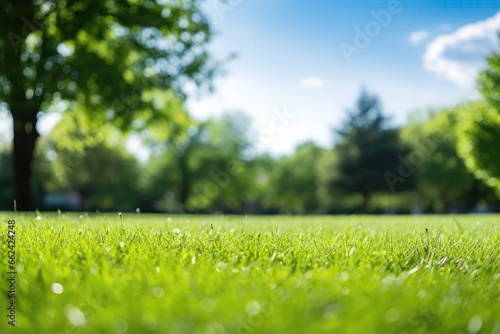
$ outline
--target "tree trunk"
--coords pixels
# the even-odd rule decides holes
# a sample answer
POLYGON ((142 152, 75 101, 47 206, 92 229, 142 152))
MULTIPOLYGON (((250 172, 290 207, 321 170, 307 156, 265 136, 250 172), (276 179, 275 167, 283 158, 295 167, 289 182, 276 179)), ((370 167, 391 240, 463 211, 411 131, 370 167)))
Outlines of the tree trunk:
POLYGON ((366 194, 363 194, 362 211, 362 213, 368 213, 369 206, 370 200, 371 197, 369 193, 365 193, 366 194))
POLYGON ((179 202, 184 209, 190 211, 187 206, 187 201, 188 201, 191 189, 191 182, 188 164, 187 160, 188 158, 188 154, 187 149, 185 152, 179 153, 178 158, 179 167, 181 175, 179 194, 179 202))
POLYGON ((28 111, 18 110, 12 110, 14 135, 13 164, 14 162, 14 193, 17 204, 17 209, 21 211, 25 211, 33 209, 32 204, 31 179, 32 175, 32 164, 36 139, 39 135, 36 129, 37 117, 37 109, 27 110, 28 111))
MULTIPOLYGON (((11 92, 6 99, 13 118, 13 127, 14 133, 13 148, 14 198, 17 203, 17 209, 24 211, 31 209, 31 166, 35 144, 38 135, 36 128, 37 115, 42 97, 26 98, 26 84, 32 85, 36 83, 25 77, 23 71, 28 66, 22 59, 22 54, 26 44, 26 40, 29 34, 40 30, 41 22, 35 19, 36 7, 31 0, 17 0, 11 7, 5 23, 9 28, 9 39, 14 38, 10 45, 4 45, 1 50, 5 52, 5 57, 8 61, 8 65, 3 73, 11 84, 11 92)), ((39 68, 44 62, 43 48, 40 48, 40 60, 36 69, 38 77, 42 73, 39 68)))
POLYGON ((450 213, 451 211, 451 204, 446 195, 442 195, 442 200, 441 200, 444 213, 450 213))

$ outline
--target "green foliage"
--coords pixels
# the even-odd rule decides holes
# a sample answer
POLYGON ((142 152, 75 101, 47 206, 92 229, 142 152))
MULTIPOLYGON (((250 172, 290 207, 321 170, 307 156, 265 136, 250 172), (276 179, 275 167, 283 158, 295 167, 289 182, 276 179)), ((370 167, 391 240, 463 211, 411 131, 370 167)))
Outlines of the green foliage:
POLYGON ((317 169, 319 159, 321 159, 324 150, 318 147, 313 142, 308 142, 298 147, 293 155, 281 158, 275 162, 271 172, 267 190, 268 196, 272 198, 270 202, 271 206, 278 208, 284 213, 296 213, 301 214, 318 212, 321 206, 317 188, 319 184, 317 169))
POLYGON ((142 168, 140 181, 141 196, 137 200, 137 206, 144 211, 157 211, 182 212, 182 207, 179 201, 179 192, 181 181, 181 175, 178 162, 177 152, 173 149, 163 150, 160 155, 153 155, 149 160, 147 164, 142 168))
POLYGON ((494 52, 487 60, 488 66, 480 75, 478 80, 479 86, 479 90, 483 95, 485 102, 480 101, 463 105, 460 109, 463 119, 458 130, 459 134, 459 153, 463 158, 468 169, 473 172, 475 177, 483 182, 488 186, 494 188, 500 193, 500 154, 498 148, 498 144, 500 141, 500 52, 494 52))
POLYGON ((457 108, 429 112, 430 118, 425 123, 411 124, 405 127, 402 133, 402 139, 412 147, 413 154, 418 155, 418 165, 413 166, 417 176, 417 189, 424 206, 435 211, 441 210, 448 212, 453 206, 456 208, 462 206, 462 210, 470 210, 481 198, 468 198, 468 192, 472 190, 475 185, 475 179, 467 169, 457 150, 457 139, 456 129, 464 120, 457 108))
POLYGON ((143 94, 143 100, 147 102, 148 106, 137 113, 131 125, 132 130, 141 134, 141 136, 154 141, 178 141, 185 135, 188 128, 193 125, 193 121, 184 107, 181 100, 176 96, 172 90, 164 91, 156 89, 143 94))
POLYGON ((239 114, 225 115, 221 119, 204 123, 201 127, 200 133, 190 145, 184 156, 187 160, 187 169, 193 180, 193 190, 187 203, 188 208, 198 210, 213 208, 220 211, 241 209, 252 181, 247 171, 248 162, 244 160, 243 153, 248 146, 248 140, 245 128, 249 122, 245 115, 239 114))
MULTIPOLYGON (((479 90, 485 99, 496 111, 500 113, 500 53, 497 51, 492 54, 491 56, 486 59, 488 66, 480 75, 478 79, 478 85, 479 90)), ((500 33, 499 35, 499 41, 500 39, 500 33)))
POLYGON ((147 172, 149 181, 147 186, 157 197, 152 201, 165 200, 169 203, 158 203, 164 210, 168 208, 175 211, 202 211, 220 210, 224 211, 241 210, 245 200, 249 196, 252 186, 252 182, 249 164, 244 158, 244 151, 248 146, 248 140, 245 128, 249 122, 247 116, 240 114, 225 115, 218 119, 209 120, 189 129, 188 134, 176 140, 169 140, 158 156, 153 157, 153 166, 147 172), (158 186, 162 190, 154 190, 158 186))
POLYGON ((497 189, 500 193, 500 153, 499 149, 500 135, 500 112, 492 106, 480 101, 477 102, 464 104, 457 109, 460 116, 460 121, 457 128, 458 136, 458 151, 469 171, 473 173, 474 177, 482 181, 487 185, 497 189))
MULTIPOLYGON (((146 126, 154 117, 158 125, 179 122, 179 117, 171 114, 179 108, 158 107, 158 94, 166 94, 184 99, 186 90, 197 86, 211 89, 211 79, 219 66, 212 61, 205 47, 211 36, 211 31, 206 18, 200 8, 202 0, 184 1, 123 0, 29 1, 16 1, 0 0, 2 19, 0 23, 0 104, 5 104, 13 116, 15 145, 13 151, 15 167, 15 196, 19 201, 20 210, 31 210, 31 165, 38 135, 36 125, 39 114, 54 108, 62 111, 68 108, 85 112, 90 122, 97 125, 110 124, 122 130, 146 126)), ((178 135, 184 124, 170 126, 164 135, 178 135)))
MULTIPOLYGON (((458 225, 449 217, 440 216, 412 217, 405 216, 321 217, 249 217, 172 215, 169 220, 166 215, 123 214, 123 224, 117 215, 63 214, 34 216, 21 214, 16 222, 17 292, 17 327, 10 327, 2 320, 0 331, 6 334, 79 332, 84 333, 111 333, 116 332, 141 333, 457 333, 475 332, 494 333, 498 327, 500 284, 498 255, 500 251, 498 216, 457 216, 458 225)), ((7 254, 6 221, 12 214, 1 213, 2 253, 7 254)), ((9 281, 1 279, 0 290, 7 291, 9 281)))
MULTIPOLYGON (((363 196, 362 210, 367 211, 370 197, 377 192, 387 192, 390 188, 384 176, 386 172, 395 170, 399 162, 398 158, 406 154, 407 150, 403 148, 399 141, 399 130, 387 128, 387 120, 382 113, 378 99, 363 91, 358 100, 355 109, 349 113, 349 117, 343 128, 339 132, 340 140, 335 149, 337 159, 332 168, 332 177, 329 182, 333 193, 359 194, 363 196)), ((407 182, 403 185, 410 187, 411 183, 407 182)))
POLYGON ((249 162, 249 165, 244 172, 251 181, 251 188, 248 192, 249 196, 247 199, 250 203, 249 213, 277 213, 277 208, 273 207, 273 200, 272 193, 274 185, 271 182, 271 175, 276 167, 276 159, 267 153, 253 157, 249 162))
POLYGON ((322 211, 331 213, 338 212, 342 212, 348 207, 353 207, 351 204, 353 196, 336 196, 330 185, 331 181, 338 178, 338 171, 335 167, 337 163, 337 158, 335 148, 324 151, 317 163, 317 169, 316 167, 318 182, 318 187, 317 192, 321 201, 322 211))
POLYGON ((6 101, 12 110, 16 108, 26 109, 28 105, 39 107, 41 111, 46 110, 53 101, 64 100, 76 101, 94 111, 105 112, 108 108, 114 113, 112 120, 122 127, 129 125, 134 118, 134 112, 146 107, 148 101, 142 98, 142 93, 158 89, 172 89, 182 95, 186 81, 193 81, 201 85, 213 74, 214 67, 208 64, 209 57, 204 47, 210 38, 210 29, 205 17, 199 8, 200 1, 169 1, 165 2, 114 0, 105 2, 95 0, 61 1, 36 2, 32 5, 3 0, 1 6, 4 10, 0 27, 0 60, 9 59, 0 63, 0 101, 6 101), (26 95, 26 100, 19 101, 17 94, 26 95))
POLYGON ((136 199, 139 195, 139 183, 140 167, 135 157, 125 149, 124 142, 119 133, 111 127, 103 127, 99 129, 98 134, 90 137, 84 135, 86 128, 76 126, 82 113, 74 114, 67 113, 47 138, 43 138, 37 151, 37 161, 35 167, 35 172, 43 187, 46 192, 61 193, 78 192, 82 197, 85 210, 135 209, 136 199), (64 143, 63 138, 72 138, 72 143, 78 143, 78 146, 68 146, 64 143))

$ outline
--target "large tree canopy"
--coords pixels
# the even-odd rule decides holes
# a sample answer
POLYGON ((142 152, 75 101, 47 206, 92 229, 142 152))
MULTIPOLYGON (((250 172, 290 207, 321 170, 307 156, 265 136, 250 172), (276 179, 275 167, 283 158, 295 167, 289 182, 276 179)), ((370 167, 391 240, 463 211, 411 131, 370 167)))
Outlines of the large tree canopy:
POLYGON ((478 81, 478 87, 483 96, 485 101, 479 101, 465 104, 458 109, 461 116, 461 121, 458 128, 458 149, 460 154, 463 158, 468 169, 473 173, 476 178, 481 180, 487 185, 496 189, 500 194, 500 153, 498 149, 498 144, 500 141, 500 53, 497 51, 487 58, 487 67, 480 75, 478 81))
MULTIPOLYGON (((30 189, 31 165, 35 143, 38 136, 36 125, 39 113, 62 101, 83 106, 92 122, 112 122, 115 126, 126 128, 133 122, 136 113, 145 110, 152 101, 143 96, 153 89, 172 90, 179 96, 183 96, 187 85, 194 83, 201 85, 207 82, 214 72, 214 68, 204 47, 210 37, 210 30, 206 18, 200 10, 200 1, 100 0, 61 1, 25 0, 7 1, 0 0, 2 11, 0 25, 0 104, 11 112, 14 122, 14 145, 15 195, 19 209, 30 209, 30 189)), ((162 115, 151 113, 153 119, 162 115)))
MULTIPOLYGON (((500 52, 495 52, 486 59, 488 66, 479 76, 478 82, 479 90, 487 102, 492 106, 500 113, 500 52)), ((500 33, 499 35, 499 42, 500 40, 500 33)))
POLYGON ((457 150, 458 135, 455 130, 464 119, 458 111, 462 107, 429 111, 429 118, 424 121, 407 125, 402 132, 402 137, 405 142, 409 143, 412 148, 413 152, 420 152, 423 158, 415 169, 415 173, 417 177, 417 191, 424 206, 427 210, 449 212, 453 210, 460 210, 469 211, 477 204, 478 200, 486 195, 473 176, 467 169, 457 150), (481 196, 470 196, 481 192, 481 196))
POLYGON ((458 140, 457 144, 458 150, 470 172, 474 174, 475 178, 481 180, 484 184, 497 189, 500 193, 500 154, 498 148, 500 140, 500 111, 496 109, 489 104, 482 101, 464 104, 457 109, 461 117, 461 121, 457 128, 458 136, 458 140))

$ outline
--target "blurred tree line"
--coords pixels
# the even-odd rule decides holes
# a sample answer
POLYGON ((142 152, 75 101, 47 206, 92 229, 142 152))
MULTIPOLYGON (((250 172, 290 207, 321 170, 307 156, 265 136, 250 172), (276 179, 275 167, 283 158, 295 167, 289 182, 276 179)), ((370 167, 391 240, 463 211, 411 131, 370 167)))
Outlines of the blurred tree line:
POLYGON ((311 142, 300 144, 292 155, 279 157, 254 152, 248 116, 233 113, 203 121, 193 120, 183 106, 188 87, 210 88, 211 79, 221 66, 205 49, 213 32, 201 8, 201 0, 162 3, 146 0, 132 4, 125 0, 103 1, 91 0, 33 2, 3 0, 0 40, 0 112, 9 112, 13 120, 13 143, 0 142, 0 209, 12 209, 14 197, 20 209, 99 210, 193 212, 266 213, 299 214, 365 212, 466 212, 499 209, 500 181, 500 53, 493 53, 478 80, 481 99, 443 110, 432 110, 400 128, 394 127, 383 112, 378 98, 363 91, 341 127, 334 130, 333 146, 324 149, 311 142), (49 135, 39 138, 37 123, 41 114, 62 111, 62 118, 49 135), (126 148, 135 139, 141 154, 126 148))
MULTIPOLYGON (((363 91, 341 127, 334 130, 335 145, 325 149, 310 141, 298 146, 292 155, 274 157, 264 153, 249 154, 253 136, 249 117, 241 113, 231 113, 201 122, 192 119, 173 95, 165 96, 158 92, 154 98, 165 103, 156 103, 159 108, 175 109, 183 126, 179 129, 167 128, 171 122, 155 123, 138 133, 142 149, 148 153, 149 159, 141 161, 126 146, 128 134, 110 124, 93 128, 92 123, 84 121, 78 109, 66 112, 49 135, 41 138, 35 152, 33 192, 37 208, 51 210, 113 210, 132 211, 139 207, 142 212, 170 212, 290 214, 351 213, 358 212, 393 213, 497 211, 500 203, 497 184, 491 181, 497 174, 485 176, 483 170, 494 171, 499 154, 490 137, 499 133, 489 129, 496 124, 486 118, 493 110, 484 100, 441 110, 430 110, 425 114, 421 113, 402 128, 392 128, 377 98, 363 91), (473 147, 473 143, 486 153, 476 161, 473 147), (473 127, 478 132, 471 141, 473 127), (485 160, 485 154, 492 156, 485 160)), ((0 204, 2 209, 12 209, 12 170, 8 146, 5 142, 0 148, 0 204)))

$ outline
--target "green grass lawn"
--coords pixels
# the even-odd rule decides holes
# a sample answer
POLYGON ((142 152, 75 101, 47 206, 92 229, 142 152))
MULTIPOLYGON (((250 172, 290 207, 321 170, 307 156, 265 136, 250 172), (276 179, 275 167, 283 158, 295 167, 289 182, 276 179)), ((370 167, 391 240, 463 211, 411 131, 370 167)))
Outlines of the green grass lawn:
POLYGON ((16 328, 7 325, 8 280, 1 280, 3 314, 0 333, 253 333, 500 333, 500 215, 457 216, 458 223, 449 216, 358 216, 284 217, 177 216, 136 214, 113 215, 47 214, 19 215, 0 213, 2 224, 2 273, 8 272, 7 219, 16 218, 16 291, 17 315, 16 328))

